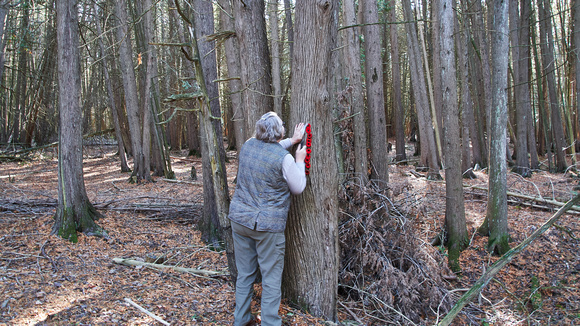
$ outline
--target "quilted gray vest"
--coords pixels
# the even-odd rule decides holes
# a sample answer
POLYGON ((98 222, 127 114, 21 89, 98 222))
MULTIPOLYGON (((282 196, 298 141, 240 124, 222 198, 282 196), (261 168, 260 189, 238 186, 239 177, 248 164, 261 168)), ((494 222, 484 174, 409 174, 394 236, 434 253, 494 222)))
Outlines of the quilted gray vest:
POLYGON ((277 143, 268 143, 252 138, 244 144, 240 150, 236 189, 230 205, 229 218, 233 221, 246 227, 260 231, 277 232, 284 232, 290 203, 290 191, 287 183, 283 176, 282 167, 283 159, 289 152, 277 143))

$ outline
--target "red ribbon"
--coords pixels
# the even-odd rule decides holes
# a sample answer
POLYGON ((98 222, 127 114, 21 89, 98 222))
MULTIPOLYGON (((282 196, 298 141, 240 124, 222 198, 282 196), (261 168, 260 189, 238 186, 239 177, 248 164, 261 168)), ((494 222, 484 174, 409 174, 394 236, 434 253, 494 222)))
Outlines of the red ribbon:
POLYGON ((311 152, 312 137, 311 128, 310 124, 307 124, 305 130, 306 135, 307 133, 306 144, 306 153, 307 153, 304 161, 305 163, 305 174, 309 176, 309 170, 311 166, 310 164, 311 152))

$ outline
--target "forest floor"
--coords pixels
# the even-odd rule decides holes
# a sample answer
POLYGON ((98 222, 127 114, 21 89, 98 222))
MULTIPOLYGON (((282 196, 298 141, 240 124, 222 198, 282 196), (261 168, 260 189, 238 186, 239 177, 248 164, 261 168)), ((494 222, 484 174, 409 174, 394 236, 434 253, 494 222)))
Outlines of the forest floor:
MULTIPOLYGON (((132 184, 127 182, 129 175, 120 171, 116 148, 111 146, 86 146, 84 163, 85 183, 90 201, 107 217, 97 222, 108 232, 108 240, 80 234, 78 243, 70 243, 50 234, 58 196, 57 183, 57 156, 52 148, 38 152, 24 160, 0 164, 0 325, 155 325, 159 323, 130 303, 132 301, 172 325, 231 325, 233 321, 234 289, 226 276, 210 277, 151 267, 131 267, 114 263, 113 258, 131 258, 142 262, 152 256, 166 258, 164 264, 227 273, 226 256, 202 241, 196 223, 202 212, 201 160, 172 152, 172 166, 177 180, 157 178, 154 183, 132 184), (197 170, 198 180, 191 180, 192 165, 197 170)), ((476 300, 462 311, 454 323, 458 325, 580 325, 580 224, 577 213, 566 215, 499 272, 476 300)), ((445 205, 445 183, 430 181, 414 172, 414 166, 393 166, 390 171, 390 184, 396 190, 392 198, 413 218, 418 235, 427 247, 444 223, 445 205)), ((487 200, 486 194, 487 176, 484 171, 476 171, 477 179, 465 181, 465 209, 471 243, 461 256, 462 273, 445 284, 455 301, 499 258, 486 252, 487 239, 475 232, 485 217, 487 200)), ((559 175, 537 170, 531 178, 524 179, 512 173, 508 175, 508 190, 536 198, 553 199, 564 202, 571 198, 579 179, 571 173, 559 175)), ((508 221, 512 247, 516 246, 547 220, 558 209, 544 203, 510 197, 508 221)), ((383 325, 382 319, 372 316, 372 308, 346 298, 340 298, 339 319, 341 325, 383 325)), ((280 312, 286 325, 329 325, 284 301, 280 312)), ((235 152, 228 152, 228 177, 231 192, 236 169, 235 152)), ((424 324, 433 324, 444 314, 433 311, 424 324)), ((445 263, 445 248, 435 247, 436 259, 445 263)), ((260 292, 257 286, 253 310, 258 313, 260 292)))

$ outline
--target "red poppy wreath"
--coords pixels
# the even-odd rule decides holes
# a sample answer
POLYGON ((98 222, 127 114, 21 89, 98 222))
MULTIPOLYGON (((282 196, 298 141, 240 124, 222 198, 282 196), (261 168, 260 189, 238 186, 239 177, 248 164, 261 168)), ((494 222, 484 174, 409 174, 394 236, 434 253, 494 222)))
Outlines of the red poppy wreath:
POLYGON ((306 156, 304 161, 305 165, 305 175, 309 175, 310 164, 311 152, 312 136, 311 129, 311 125, 307 123, 305 129, 306 137, 303 136, 302 146, 306 146, 306 156))

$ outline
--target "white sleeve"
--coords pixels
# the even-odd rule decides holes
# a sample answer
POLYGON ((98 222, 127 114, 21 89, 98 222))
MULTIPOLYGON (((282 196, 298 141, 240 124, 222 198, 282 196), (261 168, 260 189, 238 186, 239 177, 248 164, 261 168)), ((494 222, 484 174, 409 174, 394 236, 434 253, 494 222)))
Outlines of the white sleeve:
POLYGON ((288 150, 293 144, 291 138, 286 138, 280 141, 279 140, 279 144, 285 149, 288 150))
POLYGON ((304 163, 296 163, 292 155, 288 153, 284 158, 282 168, 284 178, 288 184, 291 193, 295 195, 302 193, 305 188, 306 184, 305 165, 304 163))

